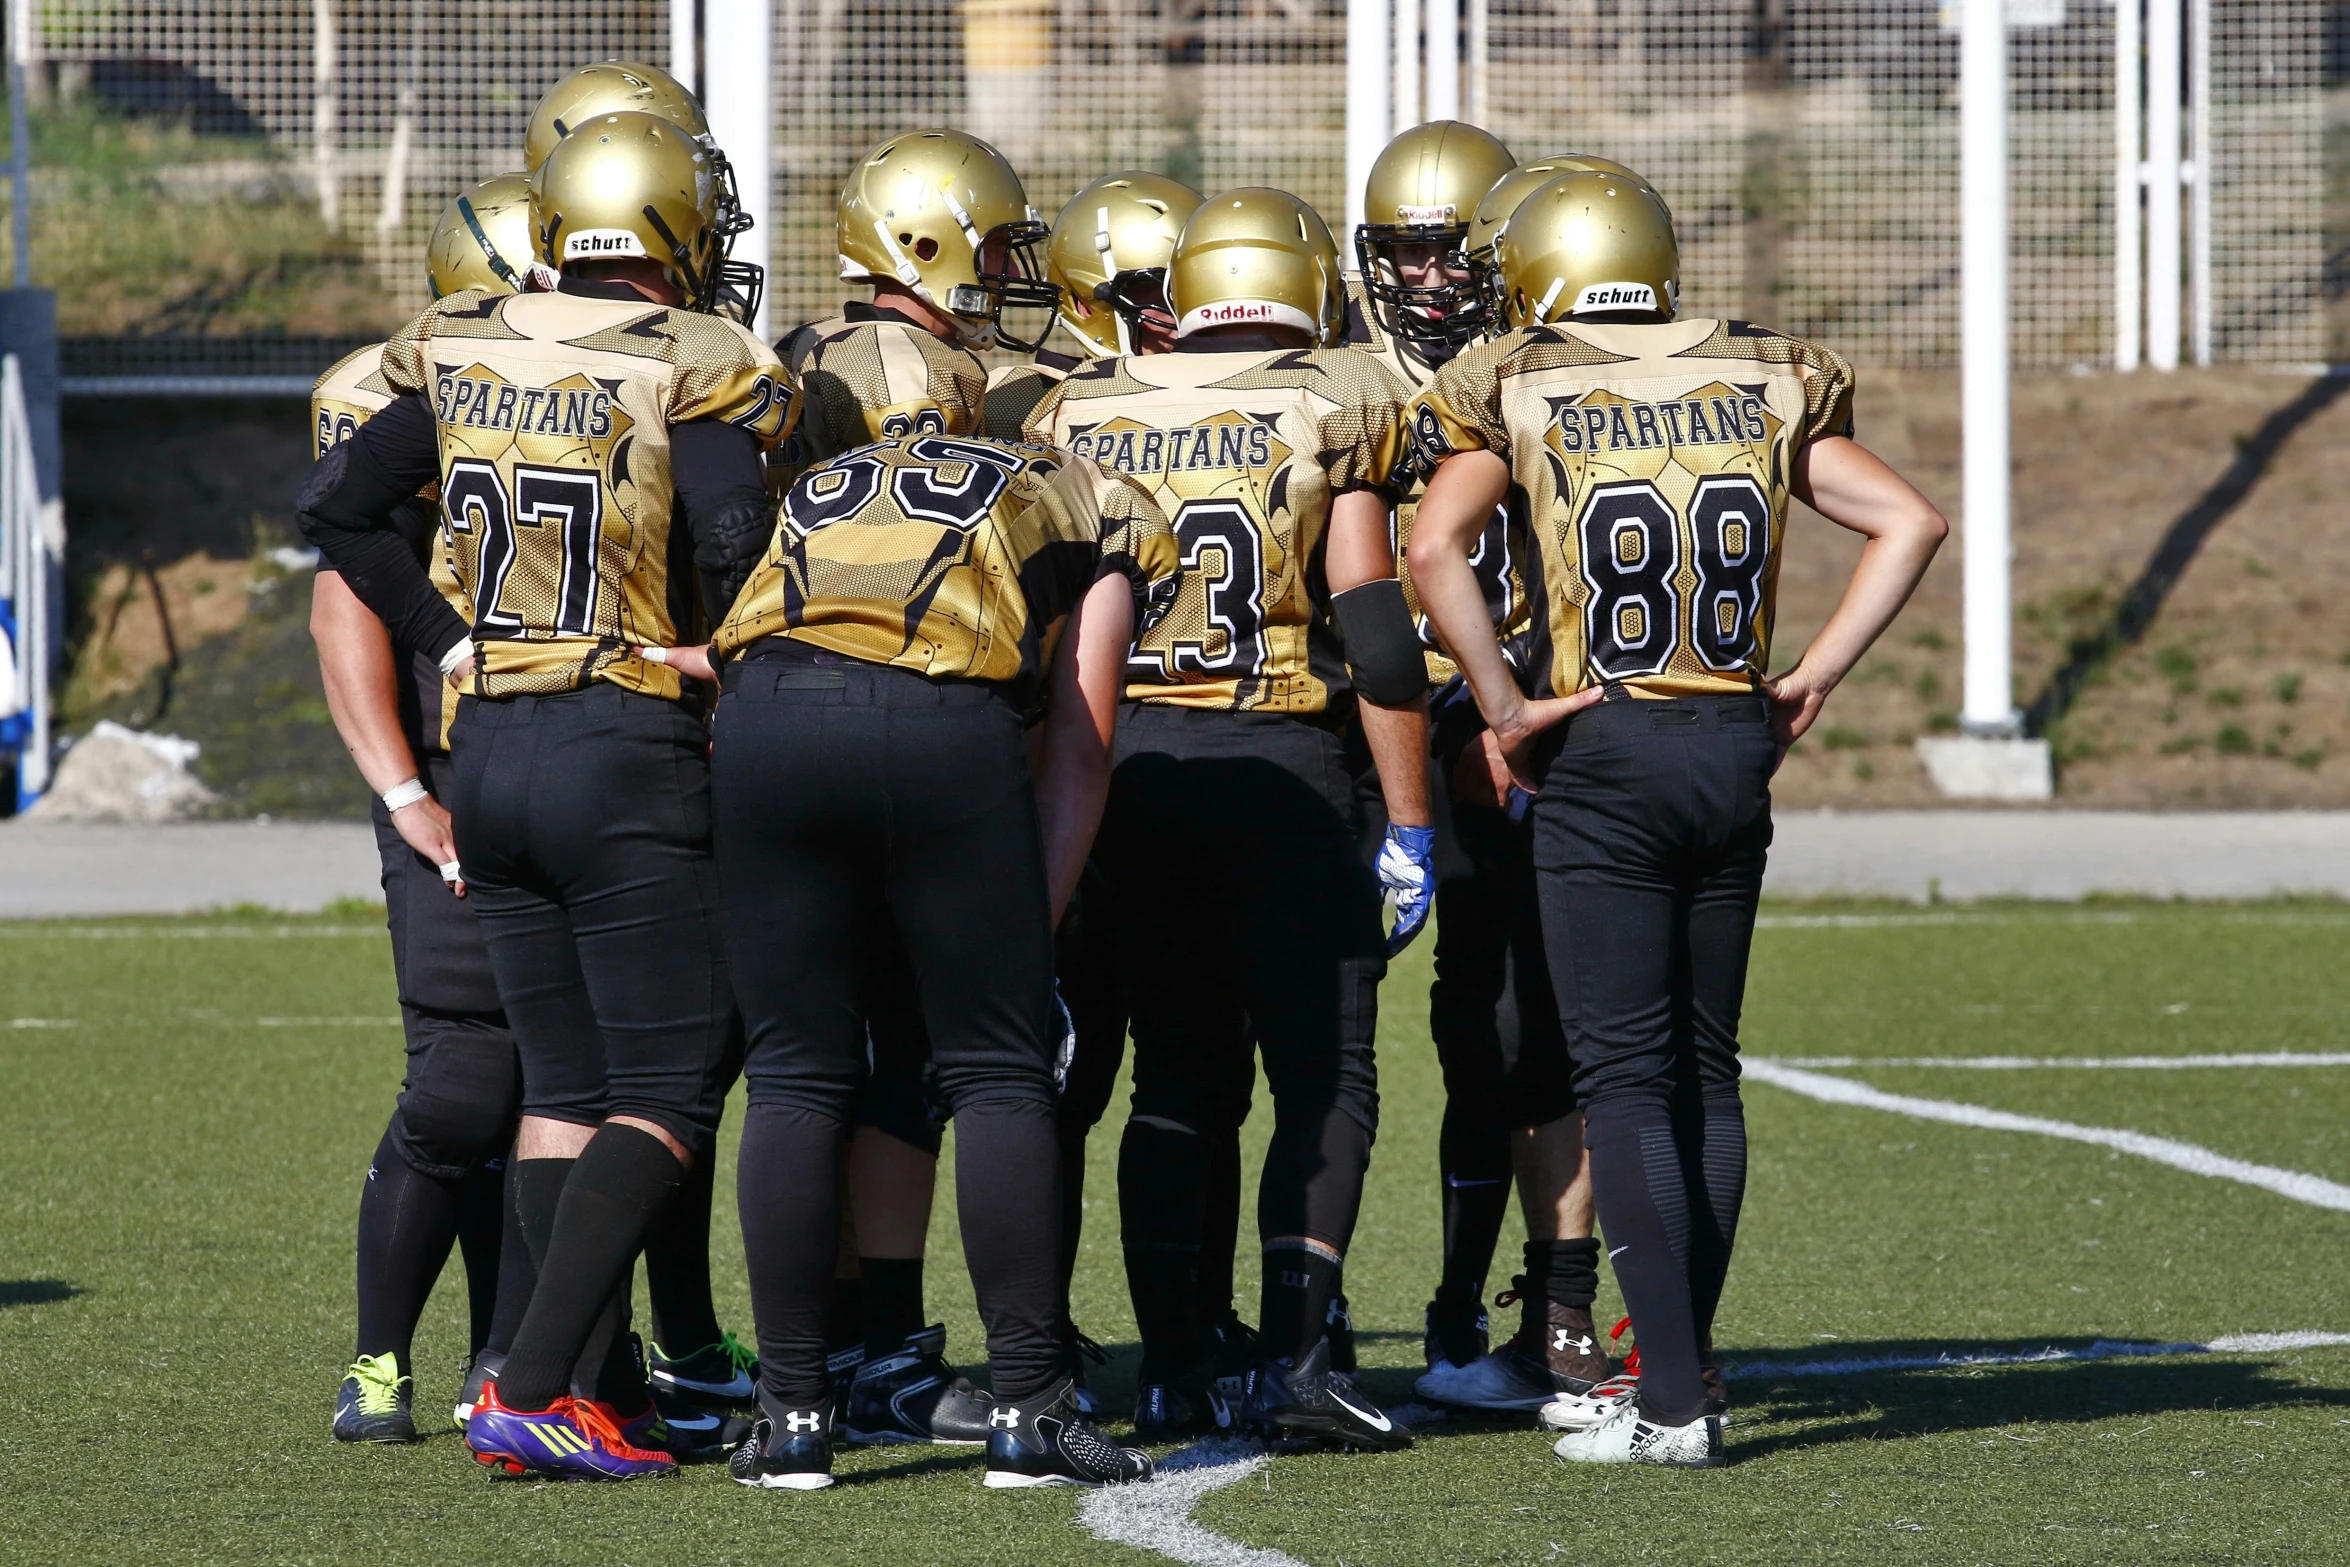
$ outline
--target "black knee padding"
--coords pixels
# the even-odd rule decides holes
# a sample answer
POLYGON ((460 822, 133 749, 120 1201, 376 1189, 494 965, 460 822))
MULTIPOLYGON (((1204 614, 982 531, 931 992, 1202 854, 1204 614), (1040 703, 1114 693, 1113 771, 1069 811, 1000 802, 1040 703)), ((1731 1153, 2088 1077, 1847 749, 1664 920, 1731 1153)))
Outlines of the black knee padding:
POLYGON ((420 1173, 444 1179, 457 1179, 508 1153, 516 1124, 511 1103, 442 1095, 427 1083, 404 1094, 392 1123, 393 1142, 403 1160, 420 1173))

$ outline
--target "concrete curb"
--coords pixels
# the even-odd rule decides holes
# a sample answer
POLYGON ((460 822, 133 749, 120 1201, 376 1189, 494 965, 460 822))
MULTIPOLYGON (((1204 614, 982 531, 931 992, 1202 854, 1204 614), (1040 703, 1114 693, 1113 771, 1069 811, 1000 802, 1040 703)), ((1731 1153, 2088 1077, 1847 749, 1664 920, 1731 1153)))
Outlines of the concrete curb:
MULTIPOLYGON (((1777 897, 1825 896, 2074 899, 2094 893, 2197 899, 2255 899, 2284 894, 2350 897, 2350 811, 2228 813, 1950 810, 1780 813, 1766 890, 1777 897)), ((309 913, 341 899, 381 902, 377 853, 369 825, 337 822, 236 822, 141 826, 0 823, 0 920, 192 913, 244 904, 309 913)))

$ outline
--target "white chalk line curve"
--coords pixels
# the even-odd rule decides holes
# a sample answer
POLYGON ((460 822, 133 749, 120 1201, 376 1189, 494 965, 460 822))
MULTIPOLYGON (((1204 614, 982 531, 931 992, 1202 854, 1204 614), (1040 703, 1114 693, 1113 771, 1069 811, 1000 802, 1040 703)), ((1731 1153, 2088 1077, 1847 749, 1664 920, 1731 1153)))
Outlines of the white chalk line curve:
POLYGON ((2303 1330, 2291 1332, 2224 1335, 2205 1343, 2185 1342, 2163 1344, 2121 1340, 2100 1340, 2075 1348, 2050 1347, 2036 1351, 1982 1351, 1977 1353, 1870 1357, 1798 1362, 1749 1361, 1724 1364, 1723 1374, 1731 1379, 1839 1376, 1901 1370, 1929 1370, 2232 1353, 2265 1353, 2350 1344, 2350 1333, 2303 1330))
POLYGON ((2350 1052, 2271 1051, 2212 1054, 2117 1056, 2113 1057, 1947 1056, 1890 1057, 1833 1056, 1743 1057, 1747 1061, 1766 1061, 1774 1065, 1802 1069, 1844 1069, 1878 1067, 1991 1070, 2070 1069, 2107 1070, 2172 1070, 2281 1067, 2350 1067, 2350 1052))
POLYGON ((2028 1133, 2106 1147, 2192 1173, 2258 1187, 2295 1201, 2330 1210, 2350 1212, 2350 1187, 2310 1174, 2238 1160, 2197 1145, 2123 1129, 2101 1128, 1956 1102, 1887 1093, 1860 1082, 1791 1067, 1765 1059, 1749 1058, 1744 1063, 1745 1076, 1827 1103, 1880 1110, 1922 1119, 1983 1129, 2028 1133))
POLYGON ((1261 1470, 1268 1461, 1263 1445, 1241 1440, 1211 1439, 1188 1446, 1161 1460, 1151 1481, 1089 1491, 1079 1504, 1078 1521, 1097 1538, 1146 1550, 1193 1567, 1305 1567, 1298 1559, 1276 1549, 1253 1547, 1214 1532, 1190 1519, 1191 1508, 1208 1493, 1238 1483, 1261 1470))

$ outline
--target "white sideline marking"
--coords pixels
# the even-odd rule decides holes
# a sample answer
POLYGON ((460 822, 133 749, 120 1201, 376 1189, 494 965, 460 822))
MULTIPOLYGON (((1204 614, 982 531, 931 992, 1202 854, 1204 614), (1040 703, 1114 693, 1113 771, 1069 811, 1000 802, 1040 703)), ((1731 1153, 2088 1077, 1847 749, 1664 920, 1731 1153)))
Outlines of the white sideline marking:
POLYGON ((1806 1056, 1788 1057, 1744 1057, 1791 1068, 1847 1069, 1859 1067, 1886 1067, 2006 1070, 2057 1068, 2140 1070, 2167 1070, 2245 1067, 2334 1067, 2350 1065, 2350 1052, 2302 1052, 2276 1051, 2220 1054, 2154 1055, 2108 1057, 1944 1056, 1918 1057, 1806 1056))
POLYGON ((1955 1102, 1886 1093, 1858 1082, 1807 1071, 1764 1060, 1749 1059, 1745 1064, 1746 1075, 1824 1102, 1876 1109, 1918 1118, 1986 1129, 2030 1133, 2104 1146, 2200 1175, 2237 1181, 2321 1208, 2350 1212, 2350 1187, 2314 1175, 2237 1160, 2200 1146, 2122 1129, 2098 1128, 1955 1102))
POLYGON ((1840 1376, 1873 1372, 2092 1361, 2108 1359, 2232 1353, 2255 1353, 2350 1344, 2350 1334, 2308 1331, 2224 1335, 2209 1342, 2156 1344, 2131 1341, 2098 1340, 2087 1346, 2069 1349, 2052 1347, 2037 1351, 1878 1357, 1804 1362, 1743 1362, 1724 1366, 1723 1375, 1732 1378, 1840 1376))
POLYGON ((1151 1481, 1089 1491, 1079 1504, 1078 1520, 1097 1538, 1153 1552, 1192 1567, 1305 1567, 1295 1558, 1277 1550, 1253 1547, 1213 1532, 1189 1518, 1192 1507, 1209 1492, 1238 1483, 1261 1469, 1268 1462, 1264 1448, 1253 1442, 1210 1439, 1180 1450, 1160 1462, 1151 1481))
MULTIPOLYGON (((1953 911, 1868 914, 1763 914, 1756 920, 1757 929, 1871 929, 1946 926, 1998 926, 2022 924, 2123 925, 2139 923, 2141 914, 2122 910, 2073 912, 2019 913, 1953 911)), ((2316 912, 2240 910, 2219 914, 2219 923, 2233 925, 2339 925, 2350 923, 2350 912, 2316 912)))

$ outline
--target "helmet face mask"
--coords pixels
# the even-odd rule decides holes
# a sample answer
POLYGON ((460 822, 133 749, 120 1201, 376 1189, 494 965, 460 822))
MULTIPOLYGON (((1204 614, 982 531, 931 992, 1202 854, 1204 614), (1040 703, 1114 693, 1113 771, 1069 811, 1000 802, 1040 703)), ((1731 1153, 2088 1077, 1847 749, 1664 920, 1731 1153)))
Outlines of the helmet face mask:
POLYGON ((957 315, 982 318, 993 327, 995 342, 1016 352, 1033 353, 1050 333, 1062 297, 1059 289, 1047 278, 1041 250, 1050 235, 1046 225, 1038 221, 1026 220, 993 228, 982 238, 974 256, 975 283, 951 288, 947 307, 957 315), (1008 310, 1042 310, 1044 319, 1031 338, 1022 338, 1007 330, 1002 314, 1008 310))
POLYGON ((1365 221, 1355 230, 1354 247, 1364 291, 1382 331, 1420 349, 1447 356, 1484 334, 1489 317, 1488 296, 1478 286, 1465 251, 1470 215, 1479 201, 1516 161, 1502 143, 1477 127, 1454 121, 1433 121, 1409 128, 1390 141, 1373 166, 1365 186, 1365 221))
POLYGON ((1141 344, 1162 348, 1174 336, 1175 318, 1166 301, 1166 272, 1184 224, 1202 203, 1201 193, 1164 175, 1130 170, 1103 176, 1080 188, 1059 213, 1046 244, 1046 277, 1061 293, 1059 324, 1094 358, 1135 353, 1141 344))

